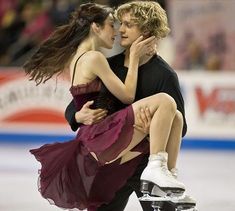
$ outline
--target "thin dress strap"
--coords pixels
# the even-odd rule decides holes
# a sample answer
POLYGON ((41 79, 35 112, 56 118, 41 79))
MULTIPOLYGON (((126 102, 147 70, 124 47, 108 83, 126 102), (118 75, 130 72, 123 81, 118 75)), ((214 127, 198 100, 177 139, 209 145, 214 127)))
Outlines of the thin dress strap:
POLYGON ((84 53, 80 55, 76 61, 74 66, 72 78, 72 83, 71 81, 72 85, 73 85, 75 74, 76 67, 78 60, 87 52, 84 52, 84 53))

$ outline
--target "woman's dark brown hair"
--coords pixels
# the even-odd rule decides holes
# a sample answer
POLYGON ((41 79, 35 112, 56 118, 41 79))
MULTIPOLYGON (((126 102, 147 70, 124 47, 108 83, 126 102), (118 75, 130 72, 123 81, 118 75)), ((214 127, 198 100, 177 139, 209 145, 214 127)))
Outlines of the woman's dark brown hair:
POLYGON ((35 80, 37 85, 43 82, 44 83, 54 75, 56 74, 60 74, 65 68, 72 55, 75 53, 80 43, 88 36, 90 29, 90 25, 94 22, 102 26, 104 22, 110 13, 112 13, 112 9, 106 6, 93 3, 89 3, 85 4, 82 4, 72 15, 70 22, 67 24, 59 27, 53 32, 51 36, 40 45, 39 48, 32 56, 24 65, 23 67, 26 73, 30 78, 30 80, 35 80))

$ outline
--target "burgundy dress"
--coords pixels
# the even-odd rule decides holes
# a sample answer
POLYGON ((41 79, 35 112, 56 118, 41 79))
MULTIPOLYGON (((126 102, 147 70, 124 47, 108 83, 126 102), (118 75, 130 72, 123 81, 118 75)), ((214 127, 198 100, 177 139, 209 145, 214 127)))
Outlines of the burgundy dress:
MULTIPOLYGON (((132 106, 127 107, 108 116, 100 122, 89 126, 83 125, 80 128, 75 139, 67 142, 61 143, 48 144, 44 145, 38 149, 29 150, 36 158, 41 163, 41 167, 39 179, 39 190, 42 196, 50 201, 50 203, 57 205, 58 207, 70 209, 74 208, 83 209, 87 208, 89 211, 93 211, 102 204, 110 202, 115 195, 115 192, 121 188, 126 182, 129 177, 133 174, 143 155, 148 152, 148 144, 146 141, 142 142, 131 151, 141 151, 142 154, 128 162, 121 164, 119 159, 109 164, 104 164, 114 159, 128 146, 132 138, 133 132, 134 116, 132 106), (98 161, 89 153, 92 152, 96 154, 98 161)), ((94 100, 98 95, 101 85, 100 79, 96 79, 85 85, 72 86, 70 90, 73 96, 78 110, 89 100, 94 100)))

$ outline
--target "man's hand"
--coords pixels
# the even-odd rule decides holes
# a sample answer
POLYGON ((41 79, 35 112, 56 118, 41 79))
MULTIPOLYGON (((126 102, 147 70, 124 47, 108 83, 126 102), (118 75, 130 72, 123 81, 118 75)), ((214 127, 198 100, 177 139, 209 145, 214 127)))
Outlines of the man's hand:
POLYGON ((85 125, 91 125, 97 123, 103 119, 107 116, 107 110, 101 109, 90 109, 90 106, 95 102, 93 101, 88 101, 88 102, 84 104, 80 111, 76 112, 75 117, 76 121, 85 125))
POLYGON ((142 108, 141 108, 139 112, 138 112, 136 116, 137 116, 137 120, 135 126, 134 124, 134 128, 146 134, 149 134, 149 130, 151 121, 151 115, 150 111, 148 107, 144 108, 146 109, 142 108))

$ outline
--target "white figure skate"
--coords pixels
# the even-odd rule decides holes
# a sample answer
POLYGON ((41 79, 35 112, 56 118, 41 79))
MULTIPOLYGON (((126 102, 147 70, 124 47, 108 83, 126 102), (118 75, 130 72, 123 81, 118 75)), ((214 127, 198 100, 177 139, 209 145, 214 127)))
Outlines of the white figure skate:
POLYGON ((178 181, 173 177, 171 173, 168 169, 167 166, 167 162, 168 154, 165 152, 159 152, 158 154, 150 155, 148 164, 146 168, 144 170, 141 176, 141 192, 146 195, 151 194, 153 187, 156 186, 158 187, 169 196, 172 194, 176 194, 180 196, 184 194, 185 188, 184 184, 178 181))
MULTIPOLYGON (((153 207, 154 211, 161 211, 165 203, 170 203, 175 209, 175 211, 187 210, 191 210, 196 211, 196 201, 191 197, 187 195, 182 195, 181 193, 177 192, 170 192, 170 194, 155 185, 155 187, 154 185, 151 192, 149 196, 149 194, 145 192, 143 196, 138 199, 141 201, 150 202, 152 207, 153 207)), ((176 180, 178 175, 178 170, 176 169, 172 169, 170 173, 176 180)))

